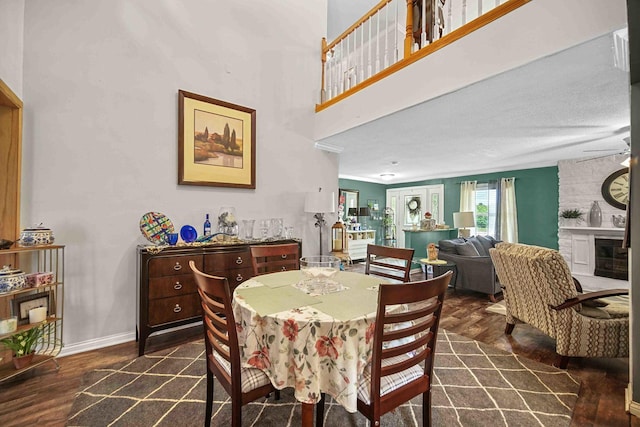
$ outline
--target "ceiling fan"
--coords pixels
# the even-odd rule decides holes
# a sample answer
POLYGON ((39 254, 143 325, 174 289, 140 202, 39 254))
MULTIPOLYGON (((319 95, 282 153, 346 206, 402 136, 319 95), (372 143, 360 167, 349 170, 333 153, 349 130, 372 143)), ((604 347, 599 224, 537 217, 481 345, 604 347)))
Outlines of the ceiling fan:
POLYGON ((584 159, 577 161, 580 162, 594 160, 610 156, 617 155, 630 155, 631 150, 630 147, 631 140, 630 135, 622 139, 625 143, 628 146, 622 150, 616 149, 608 149, 582 150, 585 152, 611 152, 609 153, 594 157, 584 159))

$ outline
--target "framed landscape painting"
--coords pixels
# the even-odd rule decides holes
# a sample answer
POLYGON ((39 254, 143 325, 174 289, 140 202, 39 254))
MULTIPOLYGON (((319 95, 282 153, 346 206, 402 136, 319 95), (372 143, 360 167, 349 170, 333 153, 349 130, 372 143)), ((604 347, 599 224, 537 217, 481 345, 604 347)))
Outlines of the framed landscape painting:
POLYGON ((178 184, 191 185, 233 187, 254 189, 256 185, 255 160, 255 110, 226 102, 184 91, 179 89, 179 147, 178 184))

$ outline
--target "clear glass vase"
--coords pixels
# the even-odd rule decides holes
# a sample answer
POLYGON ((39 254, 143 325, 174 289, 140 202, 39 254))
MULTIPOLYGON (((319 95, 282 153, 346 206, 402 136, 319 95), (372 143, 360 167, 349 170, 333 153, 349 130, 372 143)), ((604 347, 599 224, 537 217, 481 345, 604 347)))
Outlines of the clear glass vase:
POLYGON ((221 207, 219 211, 218 218, 218 231, 221 232, 226 233, 229 231, 229 227, 237 227, 236 211, 234 207, 221 207))

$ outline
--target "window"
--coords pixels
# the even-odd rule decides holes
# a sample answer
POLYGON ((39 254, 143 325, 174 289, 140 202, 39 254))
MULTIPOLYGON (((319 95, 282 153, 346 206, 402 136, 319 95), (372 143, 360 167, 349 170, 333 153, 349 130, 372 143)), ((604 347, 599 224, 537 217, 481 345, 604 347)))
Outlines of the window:
POLYGON ((476 235, 486 235, 497 236, 497 182, 492 182, 490 183, 477 183, 475 194, 475 209, 476 231, 476 235))

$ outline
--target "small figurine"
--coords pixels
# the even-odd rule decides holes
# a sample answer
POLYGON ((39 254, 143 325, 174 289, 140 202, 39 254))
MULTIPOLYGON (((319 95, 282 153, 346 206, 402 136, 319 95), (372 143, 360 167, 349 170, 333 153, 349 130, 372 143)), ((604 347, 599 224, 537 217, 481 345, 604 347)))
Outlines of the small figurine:
POLYGON ((434 261, 438 259, 438 250, 435 244, 430 242, 427 246, 428 260, 430 261, 434 261))

